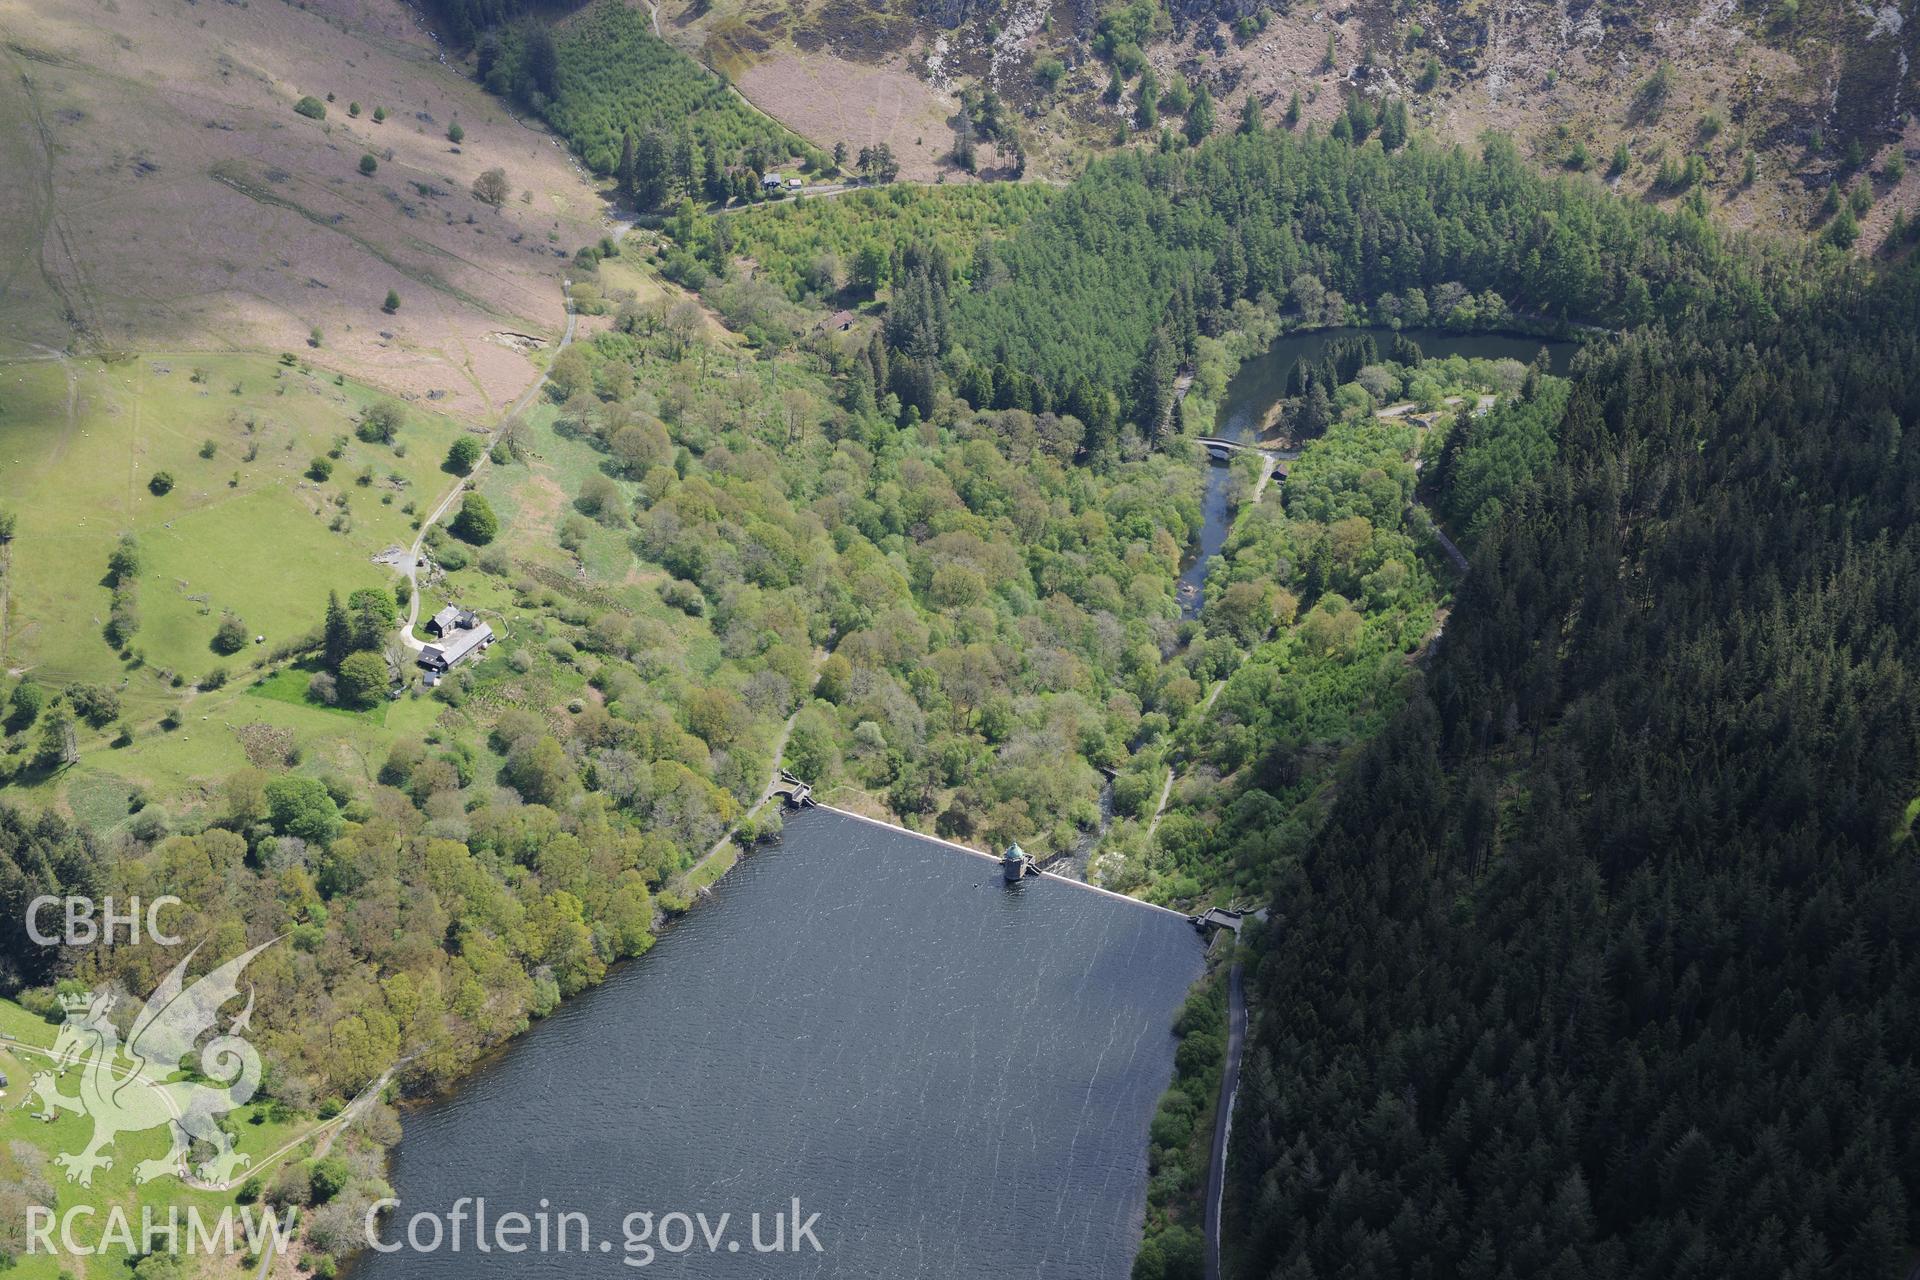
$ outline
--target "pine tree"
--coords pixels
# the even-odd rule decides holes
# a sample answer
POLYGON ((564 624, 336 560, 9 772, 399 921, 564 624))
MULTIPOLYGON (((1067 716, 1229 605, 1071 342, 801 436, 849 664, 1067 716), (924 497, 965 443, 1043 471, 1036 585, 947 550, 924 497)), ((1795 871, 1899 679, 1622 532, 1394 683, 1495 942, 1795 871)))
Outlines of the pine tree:
POLYGON ((1376 125, 1376 117, 1364 94, 1355 92, 1348 96, 1345 116, 1351 130, 1354 145, 1361 145, 1371 135, 1376 125))
POLYGON ((1142 72, 1134 117, 1136 126, 1144 132, 1157 126, 1160 93, 1157 79, 1149 66, 1142 72))
POLYGON ((937 366, 930 357, 898 358, 892 364, 892 390, 900 399, 903 408, 916 411, 922 419, 930 415, 933 409, 937 380, 937 366))
POLYGON ((672 159, 672 179, 678 194, 688 196, 695 194, 700 188, 702 175, 696 149, 690 135, 683 129, 675 143, 672 159))
POLYGON ((1407 110, 1404 101, 1394 97, 1386 105, 1383 111, 1379 131, 1383 148, 1389 152, 1397 150, 1406 144, 1409 134, 1409 123, 1407 110))
POLYGON ((876 330, 871 337, 867 350, 868 360, 871 367, 876 388, 885 388, 891 383, 890 363, 886 344, 880 331, 876 330))
POLYGON ((1253 135, 1261 132, 1262 122, 1260 106, 1253 94, 1249 93, 1243 102, 1236 131, 1242 135, 1253 135))
POLYGON ((1303 438, 1310 438, 1324 433, 1331 420, 1331 405, 1323 380, 1315 379, 1305 395, 1297 420, 1297 433, 1303 438))
POLYGON ((635 145, 632 133, 629 129, 623 134, 622 149, 615 173, 617 188, 622 195, 632 198, 635 192, 635 145))
POLYGON ((1172 389, 1176 368, 1175 345, 1166 328, 1162 326, 1155 329, 1137 375, 1135 391, 1135 413, 1139 425, 1148 439, 1157 442, 1168 428, 1172 400, 1172 389))
POLYGON ((1843 250, 1851 249, 1858 238, 1860 230, 1859 222, 1850 204, 1842 204, 1828 226, 1826 236, 1830 243, 1843 250))
POLYGON ((1085 430, 1081 445, 1087 457, 1097 466, 1104 467, 1112 460, 1117 414, 1111 393, 1094 387, 1084 377, 1076 381, 1068 401, 1068 411, 1082 422, 1085 430))
POLYGON ((1305 606, 1317 602, 1331 584, 1334 568, 1331 542, 1327 536, 1323 535, 1316 539, 1309 553, 1302 584, 1301 605, 1305 606))
POLYGON ((1203 82, 1198 88, 1185 122, 1185 133, 1189 142, 1197 145, 1211 135, 1215 126, 1215 114, 1211 94, 1203 82))
POLYGON ((862 349, 856 357, 853 371, 849 379, 846 407, 850 413, 860 416, 872 415, 876 408, 876 380, 871 357, 866 349, 862 349))
POLYGON ((719 275, 726 276, 731 268, 735 242, 732 228, 726 217, 718 217, 713 220, 711 233, 708 238, 708 259, 710 267, 719 275))
POLYGON ((352 650, 352 630, 349 616, 335 592, 330 592, 323 627, 323 664, 330 670, 335 670, 352 650))

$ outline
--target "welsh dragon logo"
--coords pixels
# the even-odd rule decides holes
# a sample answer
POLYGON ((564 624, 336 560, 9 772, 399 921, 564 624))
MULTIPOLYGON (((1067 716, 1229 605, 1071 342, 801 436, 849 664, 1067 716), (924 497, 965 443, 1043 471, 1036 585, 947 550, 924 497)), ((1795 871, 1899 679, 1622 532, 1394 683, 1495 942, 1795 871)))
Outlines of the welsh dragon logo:
POLYGON ((74 1112, 94 1120, 93 1136, 83 1151, 60 1153, 54 1158, 70 1182, 89 1188, 96 1170, 113 1168, 113 1157, 104 1153, 119 1135, 167 1126, 172 1141, 166 1156, 140 1162, 134 1173, 139 1184, 170 1174, 188 1178, 188 1158, 195 1142, 211 1147, 213 1153, 191 1172, 196 1181, 223 1186, 250 1162, 218 1124, 221 1116, 252 1099, 262 1075, 259 1055, 240 1033, 247 1029, 255 1003, 249 987, 245 1009, 199 1050, 200 1073, 213 1084, 169 1080, 206 1031, 213 1029, 222 1006, 240 994, 240 973, 271 941, 241 955, 187 986, 183 976, 196 948, 162 980, 137 1014, 122 1045, 110 1015, 117 996, 106 990, 61 999, 67 1016, 51 1052, 55 1070, 37 1073, 30 1087, 44 1105, 37 1118, 52 1119, 59 1110, 74 1112), (80 1064, 78 1097, 59 1092, 59 1075, 80 1064))

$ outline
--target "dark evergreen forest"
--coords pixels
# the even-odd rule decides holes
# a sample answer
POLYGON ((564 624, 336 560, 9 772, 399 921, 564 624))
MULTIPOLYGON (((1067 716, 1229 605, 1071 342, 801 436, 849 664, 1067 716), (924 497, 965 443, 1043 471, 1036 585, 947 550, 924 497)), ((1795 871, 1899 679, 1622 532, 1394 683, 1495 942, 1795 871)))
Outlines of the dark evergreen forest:
POLYGON ((1344 323, 1352 303, 1377 320, 1481 328, 1512 321, 1621 328, 1657 321, 1695 323, 1771 313, 1821 274, 1802 257, 1730 244, 1693 212, 1666 213, 1615 199, 1591 182, 1546 182, 1528 171, 1508 142, 1489 142, 1482 154, 1418 145, 1394 152, 1333 139, 1258 130, 1185 152, 1132 152, 1094 164, 1019 236, 985 250, 969 274, 976 288, 954 306, 954 338, 975 362, 995 366, 997 383, 1031 381, 1040 387, 1033 408, 1069 410, 1099 432, 1109 408, 1135 423, 1151 423, 1178 366, 1192 358, 1196 336, 1233 328, 1236 308, 1261 303, 1294 311, 1304 324, 1344 323))
MULTIPOLYGON (((1545 474, 1518 487, 1483 532, 1440 653, 1398 717, 1348 771, 1326 827, 1301 849, 1279 850, 1274 920, 1254 985, 1259 1014, 1236 1137, 1231 1237, 1241 1242, 1239 1274, 1254 1276, 1898 1276, 1906 1263, 1920 1186, 1920 867, 1908 829, 1917 755, 1915 665, 1920 659, 1920 443, 1902 428, 1920 413, 1920 284, 1908 270, 1870 287, 1844 280, 1771 316, 1708 304, 1674 326, 1654 324, 1583 354, 1545 474)), ((1221 839, 1269 843, 1255 786, 1221 839)))
MULTIPOLYGON (((43 896, 93 895, 99 892, 100 860, 87 834, 53 814, 27 815, 8 805, 0 805, 0 991, 10 992, 49 980, 59 959, 59 952, 31 941, 26 923, 33 899, 43 896)), ((57 909, 46 912, 38 923, 44 932, 56 932, 60 926, 57 909)))
POLYGON ((579 7, 581 0, 453 0, 427 0, 427 8, 436 20, 437 28, 460 46, 472 45, 483 32, 505 26, 529 14, 559 13, 579 7))

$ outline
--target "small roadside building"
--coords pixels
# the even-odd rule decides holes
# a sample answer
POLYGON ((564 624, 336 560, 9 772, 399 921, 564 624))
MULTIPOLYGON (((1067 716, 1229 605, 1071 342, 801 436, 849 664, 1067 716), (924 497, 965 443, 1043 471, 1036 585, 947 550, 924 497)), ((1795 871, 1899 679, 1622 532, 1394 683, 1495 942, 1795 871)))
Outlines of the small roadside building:
POLYGON ((494 636, 489 625, 476 619, 471 626, 456 627, 445 633, 440 643, 425 646, 419 654, 418 664, 432 673, 445 673, 463 660, 483 654, 493 641, 494 636))

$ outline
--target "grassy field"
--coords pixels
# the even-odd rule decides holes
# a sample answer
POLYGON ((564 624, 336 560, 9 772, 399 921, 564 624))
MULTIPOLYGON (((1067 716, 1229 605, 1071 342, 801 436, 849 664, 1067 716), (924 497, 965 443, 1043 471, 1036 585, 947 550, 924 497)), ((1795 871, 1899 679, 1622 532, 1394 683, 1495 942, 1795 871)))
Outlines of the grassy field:
POLYGON ((316 626, 328 590, 391 585, 392 571, 370 561, 375 552, 413 537, 408 504, 425 503, 449 482, 439 465, 460 427, 450 419, 411 406, 396 448, 352 439, 355 417, 377 397, 367 389, 260 357, 154 356, 114 363, 20 366, 2 375, 13 384, 0 399, 0 488, 19 525, 10 549, 9 608, 0 661, 50 684, 128 679, 128 697, 151 696, 172 672, 195 680, 216 665, 241 666, 256 656, 250 649, 225 660, 209 647, 223 612, 233 612, 271 649, 316 626), (108 610, 107 557, 126 532, 139 541, 141 625, 130 647, 146 664, 132 674, 102 633, 108 610), (307 475, 311 461, 341 447, 324 483, 307 475), (174 477, 173 491, 156 497, 148 481, 162 471, 174 477))
MULTIPOLYGON (((8 791, 12 801, 59 808, 104 833, 125 827, 144 802, 156 803, 173 819, 217 814, 225 778, 247 766, 332 772, 371 784, 394 738, 424 736, 448 709, 442 701, 417 695, 354 713, 308 700, 306 670, 270 664, 268 654, 318 627, 328 592, 393 586, 394 572, 371 557, 414 537, 414 519, 452 483, 440 464, 463 424, 411 403, 395 447, 355 438, 353 423, 378 392, 266 356, 150 355, 108 363, 78 360, 25 363, 0 369, 0 504, 19 520, 0 581, 0 669, 55 691, 75 682, 109 687, 120 697, 121 718, 100 729, 79 726, 80 763, 51 775, 23 774, 8 791), (123 532, 139 544, 138 629, 123 650, 105 636, 112 598, 106 562, 123 532), (225 613, 240 617, 251 642, 229 657, 211 647, 225 613), (313 459, 340 449, 324 483, 307 474, 313 459), (175 487, 160 497, 147 484, 156 471, 171 473, 175 487), (219 687, 201 688, 216 669, 228 677, 219 687)), ((472 565, 424 589, 423 616, 452 601, 484 611, 503 638, 500 653, 477 668, 482 704, 458 715, 481 715, 494 705, 562 706, 585 690, 579 669, 545 653, 550 613, 648 620, 677 643, 676 667, 701 678, 722 663, 711 629, 659 600, 660 570, 634 561, 625 530, 592 521, 576 554, 558 546, 559 529, 583 483, 605 460, 588 443, 554 433, 552 406, 538 405, 527 424, 528 460, 488 471, 480 487, 497 508, 513 577, 497 577, 472 565), (515 649, 540 660, 532 689, 504 664, 515 649)), ((31 751, 38 731, 29 729, 6 746, 31 751)), ((646 267, 633 266, 635 280, 665 290, 646 267)))
MULTIPOLYGON (((636 559, 628 543, 630 530, 587 520, 586 536, 576 553, 559 546, 559 532, 587 478, 601 473, 607 456, 583 440, 555 432, 556 413, 551 405, 541 404, 526 420, 524 461, 489 471, 480 486, 501 520, 502 542, 521 571, 532 570, 554 599, 571 598, 593 613, 608 610, 621 617, 643 617, 675 631, 683 653, 691 654, 711 644, 711 628, 662 603, 657 590, 668 577, 662 569, 636 559)), ((490 588, 484 574, 468 570, 456 576, 440 595, 487 606, 489 590, 498 594, 502 606, 512 597, 506 584, 495 581, 490 588)))
POLYGON ((0 504, 17 517, 17 534, 6 550, 0 667, 54 689, 79 681, 116 690, 134 745, 109 750, 113 729, 82 732, 83 768, 71 784, 84 805, 88 768, 158 791, 185 788, 247 763, 240 741, 223 727, 261 721, 303 736, 336 737, 358 722, 377 730, 379 717, 341 715, 292 695, 278 700, 247 693, 255 663, 317 627, 329 591, 391 587, 395 575, 372 555, 413 538, 412 506, 427 507, 451 480, 440 468, 449 443, 464 429, 454 420, 412 404, 394 447, 353 437, 354 419, 377 395, 366 387, 257 356, 148 356, 116 362, 45 362, 0 370, 0 504), (141 624, 125 649, 117 651, 104 634, 111 601, 106 562, 123 532, 135 536, 142 564, 135 588, 141 624), (224 657, 210 647, 223 616, 230 612, 263 641, 224 657), (324 483, 308 475, 312 460, 340 450, 324 483), (175 479, 171 492, 157 497, 148 482, 163 470, 175 479), (225 688, 196 691, 215 669, 229 674, 225 688), (158 722, 171 711, 184 717, 178 730, 162 733, 158 722))
MULTIPOLYGON (((64 1111, 51 1122, 34 1117, 40 1103, 24 1106, 33 1076, 49 1067, 42 1050, 53 1043, 57 1028, 10 1001, 0 1001, 0 1070, 9 1082, 0 1093, 0 1149, 18 1141, 45 1156, 45 1176, 55 1189, 54 1213, 61 1214, 80 1205, 93 1207, 96 1216, 77 1224, 74 1234, 82 1243, 94 1243, 106 1229, 108 1212, 117 1206, 137 1233, 142 1205, 150 1205, 158 1221, 164 1222, 170 1206, 186 1212, 191 1205, 210 1218, 235 1202, 235 1194, 194 1189, 167 1177, 136 1188, 133 1174, 139 1162, 165 1155, 168 1137, 161 1128, 120 1136, 112 1148, 113 1168, 97 1171, 90 1189, 70 1184, 52 1158, 59 1153, 81 1151, 91 1138, 92 1120, 64 1111)), ((311 1118, 272 1117, 265 1106, 250 1104, 230 1113, 238 1149, 253 1160, 246 1174, 267 1180, 284 1160, 302 1158, 306 1146, 298 1140, 317 1123, 311 1118)), ((26 1255, 8 1275, 23 1280, 49 1280, 68 1275, 91 1280, 129 1275, 125 1255, 110 1252, 98 1257, 26 1255)), ((202 1263, 203 1275, 238 1275, 236 1260, 210 1259, 202 1263)), ((61 1092, 73 1097, 82 1068, 71 1067, 59 1077, 61 1092)))
POLYGON ((333 715, 352 718, 376 725, 384 725, 388 703, 379 703, 369 708, 356 708, 315 701, 309 694, 308 686, 312 676, 321 669, 315 662, 304 662, 278 668, 249 686, 247 691, 254 696, 273 700, 289 705, 318 710, 333 715))

